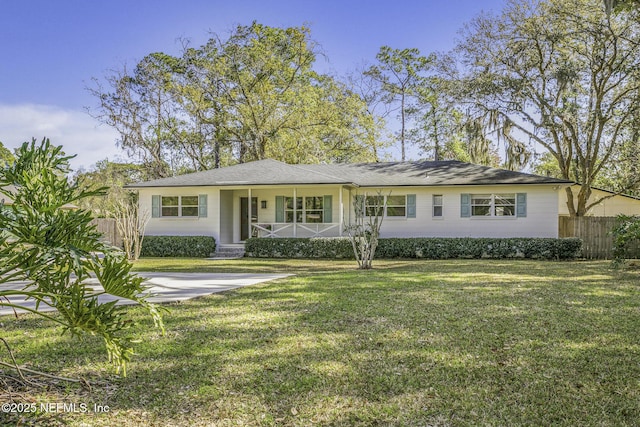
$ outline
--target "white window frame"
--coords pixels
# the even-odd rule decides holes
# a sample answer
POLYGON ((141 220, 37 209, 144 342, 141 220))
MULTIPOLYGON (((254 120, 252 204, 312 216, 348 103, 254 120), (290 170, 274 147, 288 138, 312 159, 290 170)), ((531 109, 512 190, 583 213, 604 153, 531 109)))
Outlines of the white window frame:
POLYGON ((432 217, 438 219, 442 219, 444 215, 444 206, 443 208, 444 203, 444 199, 442 194, 435 194, 433 195, 432 196, 432 217), (436 208, 440 208, 439 214, 436 213, 436 208), (437 201, 439 197, 439 202, 437 202, 437 201))
POLYGON ((407 201, 407 195, 406 194, 402 195, 367 195, 364 199, 365 206, 364 207, 364 212, 366 216, 374 216, 374 210, 376 205, 375 200, 380 197, 382 198, 382 202, 379 208, 383 209, 383 213, 382 217, 390 219, 406 219, 407 217, 408 204, 407 201), (389 205, 388 202, 389 197, 404 197, 404 204, 402 205, 397 204, 389 205), (404 208, 404 215, 388 215, 389 207, 394 208, 404 208), (375 203, 369 203, 370 201, 375 203))
POLYGON ((171 196, 160 196, 160 206, 159 206, 161 218, 199 218, 199 195, 173 195, 171 196), (178 205, 164 205, 164 198, 178 198, 178 205), (177 208, 177 215, 164 215, 164 208, 177 208), (183 204, 183 198, 194 197, 197 202, 195 205, 191 204, 183 204), (183 208, 195 208, 195 215, 184 215, 183 208))
POLYGON ((297 196, 295 202, 293 196, 284 196, 284 217, 285 223, 312 224, 318 224, 325 223, 324 210, 324 196, 297 196), (319 208, 307 209, 307 199, 318 199, 321 207, 319 208), (308 219, 309 219, 308 215, 320 215, 320 221, 309 222, 308 219), (293 203, 290 206, 290 202, 295 203, 295 207, 293 203))
POLYGON ((407 195, 386 195, 385 198, 385 218, 394 219, 402 219, 407 218, 407 195), (404 215, 389 215, 390 208, 400 208, 404 210, 404 215), (389 204, 389 198, 398 198, 403 197, 403 204, 389 204))
POLYGON ((470 214, 471 218, 517 218, 517 193, 479 193, 477 194, 470 194, 470 214), (474 207, 484 207, 489 209, 487 214, 478 215, 474 214, 474 207), (511 214, 507 215, 500 215, 496 213, 502 208, 511 208, 511 214), (474 203, 474 201, 479 199, 488 199, 489 203, 485 204, 474 203), (512 199, 514 203, 502 203, 506 199, 512 199))
POLYGON ((303 217, 304 223, 310 223, 315 224, 320 223, 324 223, 324 196, 305 196, 304 199, 303 206, 304 210, 303 213, 303 217), (317 215, 320 221, 309 221, 309 219, 314 219, 312 215, 317 215), (316 203, 319 203, 319 209, 316 204, 316 206, 309 207, 310 202, 312 206, 316 203))

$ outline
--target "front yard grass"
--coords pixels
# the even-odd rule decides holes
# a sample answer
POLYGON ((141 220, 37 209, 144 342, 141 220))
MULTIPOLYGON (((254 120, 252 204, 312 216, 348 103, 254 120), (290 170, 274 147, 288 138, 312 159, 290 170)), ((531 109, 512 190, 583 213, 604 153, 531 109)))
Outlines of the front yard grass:
POLYGON ((29 391, 14 397, 16 402, 65 402, 89 405, 89 412, 40 413, 32 416, 0 413, 9 424, 158 426, 297 425, 369 425, 426 426, 529 425, 604 426, 637 425, 640 416, 640 275, 637 271, 610 271, 607 262, 565 262, 470 260, 430 261, 377 261, 373 271, 356 271, 354 261, 254 260, 217 261, 149 259, 136 264, 138 271, 294 272, 297 276, 168 306, 167 334, 162 337, 138 308, 127 307, 140 317, 134 333, 139 341, 127 378, 116 377, 106 362, 100 341, 89 337, 78 342, 61 335, 53 324, 30 316, 0 317, 2 335, 13 346, 19 363, 60 375, 85 378, 94 383, 91 390, 74 386, 29 391), (93 404, 110 407, 108 413, 93 413, 93 404))

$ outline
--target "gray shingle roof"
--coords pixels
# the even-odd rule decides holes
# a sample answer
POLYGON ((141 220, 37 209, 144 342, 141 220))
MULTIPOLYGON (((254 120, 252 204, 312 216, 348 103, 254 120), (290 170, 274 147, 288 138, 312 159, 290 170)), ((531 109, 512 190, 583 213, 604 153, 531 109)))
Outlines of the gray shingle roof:
POLYGON ((348 177, 360 186, 366 187, 381 186, 433 186, 456 185, 484 185, 507 184, 565 184, 573 182, 565 180, 512 171, 457 161, 419 161, 417 162, 395 162, 321 165, 300 165, 306 169, 313 171, 321 170, 336 176, 348 177))
POLYGON ((312 172, 301 169, 296 165, 291 165, 271 159, 257 161, 216 169, 149 181, 127 186, 131 188, 154 187, 215 186, 269 185, 298 184, 346 184, 342 179, 319 172, 312 172))
POLYGON ((434 186, 467 185, 524 184, 569 184, 571 181, 511 171, 456 161, 385 162, 381 163, 335 164, 291 165, 273 160, 264 160, 227 167, 129 185, 129 188, 159 187, 212 186, 236 186, 330 184, 343 184, 367 187, 390 186, 434 186))

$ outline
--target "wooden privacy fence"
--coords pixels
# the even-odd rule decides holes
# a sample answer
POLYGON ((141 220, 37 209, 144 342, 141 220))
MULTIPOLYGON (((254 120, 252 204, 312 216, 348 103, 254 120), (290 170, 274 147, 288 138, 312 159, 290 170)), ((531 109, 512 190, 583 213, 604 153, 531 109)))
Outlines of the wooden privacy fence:
POLYGON ((561 237, 579 237, 582 241, 582 256, 589 259, 604 259, 611 258, 613 251, 613 239, 610 234, 616 222, 616 217, 598 216, 584 216, 580 217, 560 216, 558 223, 558 235, 561 237))
POLYGON ((608 259, 612 258, 613 244, 613 238, 610 233, 616 222, 616 217, 579 217, 559 216, 559 237, 577 237, 583 240, 582 257, 589 259, 608 259))
POLYGON ((92 224, 95 224, 97 231, 103 235, 104 240, 109 242, 113 245, 119 247, 123 246, 122 239, 119 233, 117 228, 115 219, 109 218, 96 218, 92 220, 92 224))

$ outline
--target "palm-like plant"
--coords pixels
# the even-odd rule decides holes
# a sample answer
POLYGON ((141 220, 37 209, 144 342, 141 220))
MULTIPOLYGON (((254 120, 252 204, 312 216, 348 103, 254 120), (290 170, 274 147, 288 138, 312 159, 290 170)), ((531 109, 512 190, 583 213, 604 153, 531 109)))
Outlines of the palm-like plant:
POLYGON ((124 334, 132 322, 126 319, 127 312, 116 305, 116 301, 104 303, 98 300, 99 296, 105 294, 137 302, 148 310, 157 327, 163 328, 162 319, 158 308, 141 296, 144 291, 143 279, 131 273, 131 265, 121 251, 102 242, 99 234, 91 223, 92 217, 89 211, 73 208, 81 199, 97 195, 103 190, 90 191, 70 182, 67 178, 70 156, 65 156, 61 146, 53 146, 47 138, 38 145, 34 139, 31 143, 25 143, 17 150, 15 162, 0 170, 0 192, 4 197, 0 215, 0 306, 29 311, 58 323, 73 335, 85 333, 101 336, 104 340, 109 358, 126 376, 126 365, 133 353, 130 341, 124 334), (11 301, 18 296, 36 301, 35 309, 11 301), (44 305, 54 308, 60 315, 54 316, 38 310, 44 305), (24 287, 15 291, 8 283, 17 281, 24 282, 24 287), (94 277, 102 287, 93 287, 86 282, 94 277))

